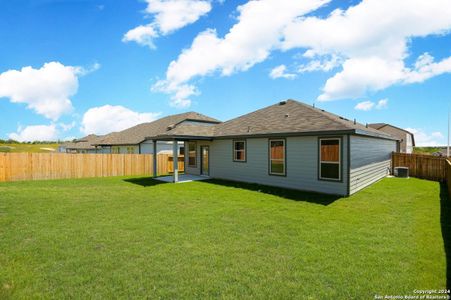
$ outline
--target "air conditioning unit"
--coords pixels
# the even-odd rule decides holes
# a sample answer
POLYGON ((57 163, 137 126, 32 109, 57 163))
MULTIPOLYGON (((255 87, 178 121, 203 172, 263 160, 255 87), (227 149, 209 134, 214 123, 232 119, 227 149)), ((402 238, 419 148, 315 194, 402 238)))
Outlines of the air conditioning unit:
POLYGON ((408 178, 409 176, 409 168, 407 167, 395 167, 394 170, 394 176, 402 178, 408 178))

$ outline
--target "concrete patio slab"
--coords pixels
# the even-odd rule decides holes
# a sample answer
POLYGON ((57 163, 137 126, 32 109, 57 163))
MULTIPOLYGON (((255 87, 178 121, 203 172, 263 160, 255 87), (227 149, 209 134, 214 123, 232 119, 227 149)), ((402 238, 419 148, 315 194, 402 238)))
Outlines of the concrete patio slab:
MULTIPOLYGON (((178 176, 178 182, 176 183, 183 183, 188 182, 206 180, 211 178, 207 176, 200 176, 194 175, 184 174, 178 176)), ((173 182, 173 177, 171 174, 170 176, 166 176, 160 177, 155 178, 155 180, 171 183, 173 182)))

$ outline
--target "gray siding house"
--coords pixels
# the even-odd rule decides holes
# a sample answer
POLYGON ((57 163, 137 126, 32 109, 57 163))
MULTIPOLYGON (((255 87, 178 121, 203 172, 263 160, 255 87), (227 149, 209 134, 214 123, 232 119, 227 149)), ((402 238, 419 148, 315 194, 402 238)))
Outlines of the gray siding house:
MULTIPOLYGON (((207 124, 218 124, 220 121, 198 113, 192 112, 178 114, 165 117, 152 122, 144 123, 132 127, 119 132, 115 132, 102 136, 92 134, 76 140, 62 144, 59 148, 59 152, 76 153, 101 153, 124 154, 153 154, 155 152, 159 154, 164 153, 172 154, 173 145, 173 141, 159 141, 155 150, 152 140, 147 140, 146 136, 164 132, 169 128, 175 127, 182 122, 188 123, 191 122, 201 122, 207 124)), ((178 154, 183 153, 184 148, 184 144, 181 140, 178 144, 178 154)))
MULTIPOLYGON (((223 123, 205 122, 197 120, 185 120, 169 127, 163 132, 153 135, 148 135, 147 139, 154 142, 161 141, 185 142, 185 174, 208 176, 214 178, 262 184, 272 186, 331 194, 350 195, 379 180, 389 174, 391 163, 391 153, 397 149, 398 139, 388 134, 294 100, 287 100, 242 116, 223 123)), ((178 182, 178 173, 175 165, 174 182, 178 182)), ((174 148, 174 156, 178 155, 174 148)))
POLYGON ((369 127, 382 131, 395 137, 399 139, 399 152, 404 153, 413 153, 413 151, 415 144, 414 134, 404 129, 395 126, 390 124, 382 123, 376 123, 372 124, 369 124, 369 127))
MULTIPOLYGON (((122 131, 109 134, 95 144, 96 146, 105 149, 109 149, 108 153, 119 154, 153 154, 154 152, 153 141, 145 138, 148 136, 164 132, 169 128, 176 126, 180 123, 190 121, 204 122, 214 124, 220 123, 220 121, 198 113, 192 112, 185 113, 167 116, 152 122, 140 124, 122 131)), ((173 141, 158 141, 156 152, 159 153, 172 153, 173 145, 173 141)), ((184 142, 178 142, 178 154, 183 153, 184 142)))

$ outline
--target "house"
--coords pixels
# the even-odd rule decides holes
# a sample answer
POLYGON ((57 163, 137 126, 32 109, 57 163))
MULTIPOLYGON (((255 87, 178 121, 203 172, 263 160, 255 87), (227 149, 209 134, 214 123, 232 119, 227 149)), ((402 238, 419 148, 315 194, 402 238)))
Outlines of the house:
MULTIPOLYGON (((350 195, 386 176, 390 172, 391 162, 391 153, 398 148, 398 138, 373 128, 349 120, 303 103, 292 100, 287 100, 222 123, 191 121, 183 121, 167 128, 162 132, 147 135, 147 140, 155 142, 163 141, 185 142, 185 174, 208 176, 214 178, 264 184, 272 186, 340 195, 350 195)), ((173 182, 178 182, 178 170, 174 163, 173 182)), ((173 155, 177 158, 177 149, 173 146, 173 155)))
POLYGON ((440 147, 437 151, 432 153, 433 156, 442 157, 447 157, 448 155, 448 149, 445 147, 441 148, 440 147))
POLYGON ((60 145, 58 149, 58 152, 67 153, 98 153, 101 151, 100 147, 96 147, 94 144, 101 140, 104 136, 100 136, 92 134, 79 139, 76 139, 70 142, 66 142, 60 145))
MULTIPOLYGON (((102 136, 92 134, 77 140, 65 143, 60 146, 59 152, 76 153, 102 153, 125 154, 150 154, 154 153, 153 142, 145 139, 150 134, 154 134, 164 132, 169 128, 183 122, 200 122, 204 124, 219 124, 219 120, 194 112, 189 112, 180 114, 168 116, 155 121, 137 125, 119 132, 115 132, 102 136)), ((160 141, 157 145, 156 153, 172 153, 173 141, 160 141)), ((184 142, 178 142, 178 154, 183 156, 184 150, 184 142)))
POLYGON ((415 143, 414 134, 404 129, 395 126, 390 124, 382 123, 375 123, 373 124, 369 124, 370 127, 387 133, 398 138, 400 141, 400 146, 398 150, 400 150, 397 152, 406 153, 413 153, 413 149, 415 145, 415 143))
MULTIPOLYGON (((195 112, 188 112, 164 117, 155 121, 137 125, 122 131, 110 134, 99 140, 95 144, 96 147, 101 147, 106 153, 120 154, 124 153, 133 154, 154 154, 153 141, 145 138, 150 135, 154 135, 162 132, 166 132, 168 128, 171 128, 176 126, 182 122, 195 122, 209 124, 217 124, 221 121, 195 112)), ((173 145, 173 141, 158 141, 157 153, 165 153, 172 152, 173 145)), ((178 148, 178 155, 183 154, 184 148, 184 143, 180 141, 178 148)))

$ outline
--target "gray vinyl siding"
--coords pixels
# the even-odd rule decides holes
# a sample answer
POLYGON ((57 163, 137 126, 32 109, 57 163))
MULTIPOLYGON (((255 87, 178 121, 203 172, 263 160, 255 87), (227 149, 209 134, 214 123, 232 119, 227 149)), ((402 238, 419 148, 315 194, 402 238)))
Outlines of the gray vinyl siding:
POLYGON ((390 172, 391 160, 391 153, 396 150, 396 141, 365 137, 352 135, 350 138, 350 154, 351 158, 350 173, 350 195, 360 190, 385 177, 390 172))
MULTIPOLYGON (((172 154, 173 148, 172 142, 164 142, 160 141, 162 142, 157 142, 157 154, 164 154, 162 153, 172 154)), ((146 140, 140 144, 141 148, 141 154, 153 154, 153 144, 152 140, 146 140)), ((183 143, 179 143, 179 150, 182 145, 183 147, 183 143)))
POLYGON ((267 185, 332 194, 345 195, 347 194, 347 146, 347 141, 346 136, 343 136, 342 159, 342 182, 318 180, 318 137, 286 137, 286 176, 277 176, 269 175, 268 168, 268 138, 252 138, 246 139, 247 145, 246 158, 247 162, 233 162, 232 147, 233 140, 215 140, 211 143, 207 142, 197 141, 197 155, 196 168, 191 168, 186 163, 186 172, 190 174, 200 174, 200 152, 199 150, 201 145, 210 145, 210 176, 214 178, 256 183, 267 185))

